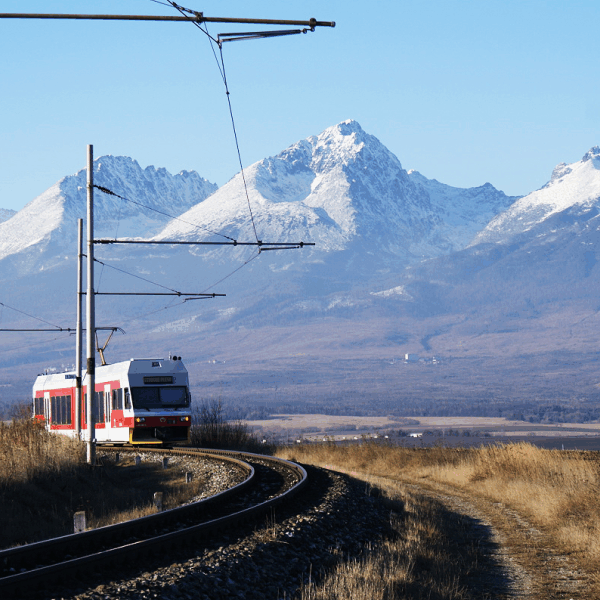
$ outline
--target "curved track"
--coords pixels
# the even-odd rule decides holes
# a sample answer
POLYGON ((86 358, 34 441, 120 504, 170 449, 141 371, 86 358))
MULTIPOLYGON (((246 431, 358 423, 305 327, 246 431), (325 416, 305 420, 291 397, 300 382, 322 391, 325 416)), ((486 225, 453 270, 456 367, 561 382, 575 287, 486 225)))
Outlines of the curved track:
MULTIPOLYGON (((0 551, 0 597, 12 597, 51 587, 90 571, 157 553, 164 554, 215 534, 264 514, 280 503, 288 500, 307 484, 307 473, 301 466, 278 458, 248 453, 194 449, 143 449, 167 455, 180 454, 191 456, 211 457, 232 463, 245 471, 246 477, 243 482, 225 491, 194 503, 135 520, 0 551)), ((136 452, 140 449, 114 448, 120 452, 127 451, 136 452)))

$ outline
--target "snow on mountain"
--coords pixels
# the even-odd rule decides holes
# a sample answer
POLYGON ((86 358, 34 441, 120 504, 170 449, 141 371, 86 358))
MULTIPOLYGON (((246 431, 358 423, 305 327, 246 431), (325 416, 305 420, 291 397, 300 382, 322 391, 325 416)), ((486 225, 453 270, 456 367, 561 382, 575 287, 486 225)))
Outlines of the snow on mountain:
POLYGON ((14 215, 18 212, 10 209, 4 209, 0 208, 0 223, 4 222, 8 220, 14 216, 14 215))
POLYGON ((434 210, 440 217, 440 224, 435 229, 432 235, 425 240, 425 244, 439 248, 438 254, 459 250, 467 246, 476 234, 488 224, 490 220, 513 204, 520 197, 508 197, 489 183, 478 187, 465 189, 453 187, 442 183, 434 179, 428 179, 417 171, 411 169, 408 173, 411 180, 426 190, 430 198, 431 204, 434 210))
MULTIPOLYGON (((509 205, 512 200, 488 184, 471 190, 461 190, 427 179, 415 172, 408 174, 399 161, 377 138, 364 132, 356 121, 348 120, 325 130, 320 134, 298 142, 277 155, 252 164, 245 172, 251 207, 259 239, 314 242, 316 254, 349 250, 359 255, 366 252, 378 256, 370 260, 376 265, 391 260, 411 261, 440 254, 464 245, 490 218, 509 205)), ((210 198, 181 217, 188 223, 201 223, 206 229, 225 234, 239 240, 253 240, 254 234, 242 178, 240 173, 210 198)), ((190 225, 173 220, 159 235, 159 239, 207 239, 210 235, 190 225)))
POLYGON ((549 228, 556 229, 560 224, 560 215, 564 214, 568 221, 574 215, 590 218, 595 217, 600 207, 600 147, 595 146, 586 153, 581 161, 568 165, 561 163, 553 171, 550 181, 542 188, 516 201, 511 207, 494 218, 473 240, 473 245, 485 242, 504 242, 517 235, 522 234, 547 223, 549 228))
MULTIPOLYGON (((375 138, 365 133, 355 121, 347 121, 293 145, 276 156, 255 163, 245 171, 251 206, 259 237, 266 233, 278 241, 293 240, 316 241, 322 251, 343 250, 352 238, 376 235, 381 239, 387 234, 386 242, 397 245, 404 253, 408 244, 399 242, 401 235, 415 237, 418 231, 430 229, 436 218, 430 211, 428 196, 411 183, 397 158, 375 138)), ((245 239, 254 237, 241 175, 239 174, 206 202, 193 208, 182 217, 185 221, 204 223, 207 228, 245 239)), ((196 236, 198 232, 188 225, 173 222, 160 234, 161 238, 196 236)))
MULTIPOLYGON (((147 167, 143 171, 136 161, 125 157, 104 156, 94 160, 94 182, 134 202, 127 202, 95 189, 94 208, 95 236, 149 236, 154 234, 163 226, 167 219, 157 213, 139 206, 141 204, 168 214, 179 214, 209 196, 217 187, 193 172, 184 171, 174 176, 162 168, 147 167)), ((65 177, 32 201, 9 220, 0 224, 0 260, 12 256, 19 264, 18 272, 36 271, 50 266, 75 254, 77 237, 76 224, 77 218, 86 218, 86 170, 84 169, 74 175, 65 177)))

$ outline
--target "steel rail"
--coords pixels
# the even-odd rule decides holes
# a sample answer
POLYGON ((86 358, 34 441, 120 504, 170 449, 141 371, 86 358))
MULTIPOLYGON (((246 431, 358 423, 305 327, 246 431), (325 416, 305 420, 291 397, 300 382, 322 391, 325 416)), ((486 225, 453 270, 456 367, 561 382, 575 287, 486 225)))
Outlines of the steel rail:
MULTIPOLYGON (((73 554, 75 549, 93 545, 108 544, 117 539, 123 539, 124 535, 134 537, 141 532, 166 525, 170 522, 189 517, 200 509, 217 502, 227 500, 237 495, 253 484, 255 472, 252 466, 234 457, 213 454, 208 452, 188 452, 177 453, 203 456, 229 462, 243 469, 246 473, 246 479, 235 486, 217 494, 190 504, 143 517, 107 526, 54 538, 0 551, 0 565, 5 569, 28 570, 21 575, 27 575, 32 564, 38 564, 49 555, 73 554)), ((124 452, 139 452, 140 448, 103 448, 103 450, 124 452)), ((143 452, 175 453, 171 450, 156 448, 143 448, 143 452)), ((0 590, 5 582, 9 583, 11 576, 0 579, 0 590)))
MULTIPOLYGON (((249 460, 275 463, 284 466, 294 473, 297 482, 283 493, 260 503, 228 515, 145 539, 95 552, 94 548, 118 535, 120 540, 135 538, 136 532, 163 527, 169 522, 179 522, 199 509, 237 495, 254 481, 254 469, 246 463, 246 468, 252 469, 252 476, 230 489, 192 504, 122 523, 10 549, 0 551, 0 564, 6 569, 13 569, 21 572, 0 578, 0 593, 18 593, 36 588, 41 588, 53 582, 64 580, 66 573, 76 573, 91 567, 95 568, 115 562, 122 557, 140 556, 156 552, 164 553, 169 548, 179 548, 188 540, 197 540, 201 533, 203 538, 218 531, 255 518, 282 502, 289 500, 307 484, 307 473, 301 466, 291 462, 268 456, 241 452, 192 449, 176 449, 144 448, 144 452, 150 452, 207 456, 227 460, 236 464, 249 460), (21 564, 39 563, 40 552, 45 555, 68 551, 72 555, 78 547, 91 546, 88 554, 53 564, 24 570, 21 564)), ((105 448, 116 451, 135 451, 140 449, 105 448)))

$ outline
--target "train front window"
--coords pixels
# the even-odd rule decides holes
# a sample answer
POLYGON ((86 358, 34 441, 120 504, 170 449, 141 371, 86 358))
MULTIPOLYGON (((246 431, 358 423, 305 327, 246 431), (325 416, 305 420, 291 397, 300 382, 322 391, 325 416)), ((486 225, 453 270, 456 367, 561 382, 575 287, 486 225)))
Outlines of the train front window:
POLYGON ((162 387, 150 386, 146 387, 132 387, 131 392, 134 408, 155 408, 168 407, 173 408, 189 406, 189 395, 185 386, 162 387))
POLYGON ((182 386, 176 386, 178 387, 160 388, 161 403, 164 405, 173 406, 188 406, 189 404, 187 388, 182 386))

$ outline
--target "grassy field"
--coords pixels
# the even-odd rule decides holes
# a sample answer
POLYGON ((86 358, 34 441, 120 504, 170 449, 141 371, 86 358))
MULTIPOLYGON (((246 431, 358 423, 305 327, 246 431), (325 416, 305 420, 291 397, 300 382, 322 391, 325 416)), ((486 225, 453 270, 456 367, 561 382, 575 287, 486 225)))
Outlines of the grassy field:
MULTIPOLYGON (((298 444, 277 448, 278 456, 344 472, 363 481, 388 504, 392 537, 373 541, 360 560, 342 562, 334 571, 325 573, 299 591, 299 600, 385 600, 393 598, 423 598, 456 600, 485 599, 485 553, 474 544, 457 544, 468 527, 425 491, 439 491, 506 507, 543 534, 546 544, 576 561, 587 575, 586 597, 600 599, 600 504, 597 499, 600 488, 600 459, 596 453, 546 450, 525 443, 471 447, 406 448, 378 440, 346 445, 332 443, 298 444)), ((100 469, 85 465, 85 446, 62 436, 51 435, 30 419, 18 419, 9 424, 0 424, 0 548, 72 532, 72 513, 83 508, 94 526, 138 516, 149 510, 153 491, 164 491, 176 501, 181 477, 173 470, 164 471, 157 465, 106 462, 100 469)))
POLYGON ((196 495, 203 484, 199 477, 191 484, 185 484, 185 474, 175 468, 165 469, 157 462, 144 462, 136 466, 133 457, 126 457, 117 464, 112 456, 99 456, 97 468, 86 465, 86 444, 63 436, 50 434, 39 424, 28 419, 17 419, 8 424, 0 423, 0 548, 4 548, 73 533, 73 514, 77 511, 86 511, 88 527, 93 528, 145 515, 156 511, 153 502, 154 492, 162 492, 165 509, 176 506, 196 495))
MULTIPOLYGON (((528 444, 521 444, 467 448, 429 448, 411 449, 373 443, 344 446, 329 444, 306 444, 278 449, 278 455, 289 459, 343 471, 368 481, 375 479, 386 488, 396 489, 394 498, 400 502, 409 493, 406 484, 415 484, 424 489, 443 486, 465 496, 480 498, 509 507, 541 531, 555 548, 576 560, 589 575, 589 597, 600 598, 600 517, 598 493, 600 487, 600 461, 595 453, 569 452, 541 449, 528 444)), ((311 597, 335 599, 348 598, 360 599, 393 598, 389 590, 400 585, 396 579, 398 570, 394 565, 403 549, 401 543, 392 553, 386 547, 369 554, 369 561, 379 564, 373 576, 367 577, 364 565, 345 565, 335 577, 340 579, 328 581, 323 589, 311 597), (362 591, 355 589, 351 595, 343 591, 325 594, 324 590, 346 590, 347 584, 342 581, 349 578, 360 583, 362 591), (375 580, 389 571, 390 584, 373 595, 375 580)), ((409 586, 416 573, 409 570, 402 585, 409 586)), ((443 523, 433 520, 430 526, 441 530, 443 523)), ((441 597, 461 597, 458 590, 456 595, 449 594, 441 597)))

